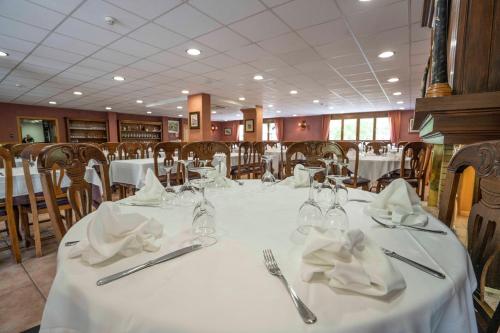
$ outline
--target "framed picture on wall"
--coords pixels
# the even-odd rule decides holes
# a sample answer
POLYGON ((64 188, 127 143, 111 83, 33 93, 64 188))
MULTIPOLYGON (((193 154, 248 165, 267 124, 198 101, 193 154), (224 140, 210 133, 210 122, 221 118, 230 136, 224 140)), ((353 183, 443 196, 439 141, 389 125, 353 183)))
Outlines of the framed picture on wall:
POLYGON ((229 136, 232 135, 232 128, 224 128, 224 134, 225 136, 229 136))
POLYGON ((189 124, 190 129, 199 129, 200 127, 200 112, 190 112, 189 115, 189 124))
POLYGON ((254 119, 248 119, 246 120, 245 121, 245 132, 254 132, 254 119))
POLYGON ((179 132, 179 121, 175 120, 168 120, 168 133, 173 133, 178 134, 179 132))
POLYGON ((408 129, 408 133, 417 133, 420 131, 416 130, 413 130, 414 120, 414 118, 410 118, 409 121, 408 129))

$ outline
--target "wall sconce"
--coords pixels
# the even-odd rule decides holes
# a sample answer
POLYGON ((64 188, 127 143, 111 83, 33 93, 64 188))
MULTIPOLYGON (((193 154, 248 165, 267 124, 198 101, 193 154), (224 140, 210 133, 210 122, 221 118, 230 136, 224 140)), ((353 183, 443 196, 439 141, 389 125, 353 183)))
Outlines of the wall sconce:
POLYGON ((218 130, 218 126, 217 126, 213 124, 211 126, 211 130, 213 131, 218 130))
POLYGON ((298 127, 302 129, 308 128, 307 127, 307 125, 306 120, 303 120, 298 122, 298 127))

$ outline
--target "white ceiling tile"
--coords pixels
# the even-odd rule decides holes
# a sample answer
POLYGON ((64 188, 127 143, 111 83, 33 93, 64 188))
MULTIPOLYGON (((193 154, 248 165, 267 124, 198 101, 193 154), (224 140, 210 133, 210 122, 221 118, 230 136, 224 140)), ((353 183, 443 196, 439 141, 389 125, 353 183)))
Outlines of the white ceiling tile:
POLYGON ((306 48, 308 45, 299 37, 294 33, 288 33, 274 38, 259 42, 258 45, 269 52, 274 54, 285 53, 306 48))
POLYGON ((221 53, 201 60, 199 61, 201 62, 219 69, 221 69, 236 65, 240 63, 239 61, 235 59, 224 54, 221 53))
POLYGON ((60 71, 65 69, 71 66, 71 64, 57 60, 52 59, 43 57, 41 57, 31 54, 23 61, 23 65, 32 65, 36 67, 37 66, 55 69, 60 71))
POLYGON ((130 68, 133 68, 145 71, 152 73, 156 73, 164 71, 168 69, 170 67, 160 64, 156 63, 146 60, 141 60, 139 61, 129 65, 130 68))
POLYGON ((63 50, 70 50, 75 53, 87 56, 97 51, 100 47, 100 46, 82 41, 66 36, 56 33, 52 33, 44 40, 43 45, 63 50))
POLYGON ((183 65, 192 61, 194 61, 192 59, 188 59, 188 58, 177 55, 167 51, 166 51, 159 53, 152 56, 148 57, 148 60, 171 67, 175 67, 183 65))
POLYGON ((4 48, 2 48, 3 51, 8 53, 10 57, 0 57, 0 68, 11 69, 13 68, 21 62, 27 55, 27 53, 25 53, 8 49, 4 48))
POLYGON ((209 47, 202 43, 192 40, 181 44, 171 48, 167 51, 180 56, 190 61, 200 60, 209 57, 218 53, 219 52, 209 47), (197 49, 201 51, 201 54, 197 56, 188 55, 186 51, 192 48, 197 49))
POLYGON ((328 22, 321 24, 309 27, 298 31, 299 35, 306 40, 306 42, 313 46, 318 46, 342 40, 351 37, 350 33, 343 19, 337 19, 337 20, 328 22))
POLYGON ((201 74, 209 72, 214 70, 215 68, 211 66, 204 64, 200 62, 193 62, 179 67, 179 69, 190 73, 197 74, 201 74))
POLYGON ((100 45, 105 45, 110 43, 120 37, 120 35, 111 31, 103 29, 93 25, 72 18, 68 18, 65 22, 56 29, 56 32, 79 39, 88 42, 100 45))
POLYGON ((3 16, 45 29, 51 30, 65 18, 65 15, 56 12, 29 2, 22 0, 4 0, 0 2, 0 12, 3 16))
POLYGON ((252 75, 257 73, 258 70, 252 66, 245 64, 240 64, 238 65, 229 67, 224 70, 227 71, 227 72, 239 75, 242 74, 247 74, 249 78, 254 76, 252 75))
POLYGON ((337 69, 339 73, 345 76, 353 75, 355 74, 366 73, 370 72, 370 69, 367 64, 362 64, 358 65, 348 66, 340 68, 337 69))
POLYGON ((92 57, 101 60, 108 62, 110 62, 121 65, 127 65, 138 60, 139 58, 114 50, 108 48, 104 48, 92 55, 92 57))
POLYGON ((78 5, 84 1, 85 0, 66 0, 62 1, 54 0, 28 0, 31 2, 39 5, 56 11, 64 14, 68 14, 75 9, 78 5))
POLYGON ((255 42, 274 37, 290 31, 288 27, 277 18, 274 14, 269 11, 265 11, 265 12, 255 15, 230 25, 230 28, 255 42))
POLYGON ((166 49, 184 42, 188 39, 174 32, 165 29, 158 25, 153 23, 150 23, 146 25, 129 34, 129 38, 130 37, 142 42, 147 43, 154 46, 162 49, 166 49))
POLYGON ((270 7, 274 7, 282 4, 291 0, 262 0, 266 5, 270 7))
POLYGON ((155 20, 155 23, 159 24, 171 30, 191 38, 194 38, 203 34, 219 28, 221 25, 214 20, 187 4, 183 4, 155 20))
POLYGON ((190 0, 189 3, 208 15, 225 24, 229 24, 236 21, 264 10, 266 8, 257 0, 190 0))
POLYGON ((366 60, 360 52, 356 52, 358 53, 354 53, 342 56, 336 57, 331 58, 326 61, 335 68, 340 68, 348 66, 358 65, 362 64, 366 64, 366 60))
POLYGON ((161 51, 160 49, 127 37, 124 37, 107 46, 111 49, 130 55, 140 58, 146 57, 152 55, 161 51))
POLYGON ((269 53, 264 50, 256 44, 251 44, 246 46, 236 48, 226 51, 226 55, 227 54, 234 58, 244 62, 248 62, 256 60, 264 57, 269 56, 269 53))
POLYGON ((312 1, 308 0, 295 0, 281 6, 274 8, 274 12, 279 16, 294 29, 301 29, 313 25, 336 19, 340 17, 340 14, 336 6, 334 1, 328 0, 316 0, 312 1))
POLYGON ((354 53, 359 52, 359 47, 352 38, 351 38, 338 42, 332 43, 320 46, 315 48, 321 56, 327 59, 333 57, 335 57, 354 53))
POLYGON ((320 60, 321 58, 311 47, 307 47, 307 48, 278 55, 283 61, 290 65, 297 65, 303 63, 315 61, 320 60))
POLYGON ((1 34, 37 43, 41 41, 50 31, 19 22, 0 16, 0 30, 1 34))
POLYGON ((411 27, 411 37, 412 41, 430 40, 432 31, 430 28, 426 27, 421 27, 421 23, 413 23, 411 27))
POLYGON ((30 42, 0 34, 0 47, 2 50, 7 49, 16 51, 24 53, 27 53, 31 51, 36 45, 35 43, 30 42))
POLYGON ((108 0, 106 1, 112 3, 117 6, 127 10, 140 16, 148 19, 152 19, 170 10, 183 2, 180 0, 120 0, 108 0))
POLYGON ((163 75, 174 78, 178 79, 182 79, 191 75, 192 74, 181 70, 175 69, 171 69, 160 73, 163 75))
POLYGON ((402 0, 386 0, 368 1, 362 2, 364 1, 340 0, 336 0, 339 6, 344 15, 349 15, 358 12, 364 12, 373 11, 374 9, 383 7, 402 0))
POLYGON ((212 48, 218 50, 222 52, 227 50, 249 44, 248 40, 238 35, 227 28, 221 28, 195 39, 204 44, 208 45, 212 48))
POLYGON ((46 58, 59 61, 73 64, 78 62, 84 58, 84 56, 79 54, 74 53, 52 48, 45 46, 41 45, 35 49, 32 53, 32 55, 46 58))
POLYGON ((269 57, 264 57, 254 61, 250 62, 251 65, 256 68, 261 70, 266 71, 272 70, 280 67, 284 67, 288 66, 284 61, 277 57, 273 56, 267 56, 269 57))
POLYGON ((131 13, 106 2, 99 0, 88 0, 74 12, 71 16, 87 22, 91 23, 104 29, 112 31, 121 34, 125 34, 145 23, 145 20, 131 13), (104 16, 114 17, 115 21, 113 25, 109 24, 104 20, 104 16), (96 13, 101 13, 100 15, 96 15, 96 13))
POLYGON ((101 60, 93 58, 87 58, 79 63, 79 66, 82 66, 100 70, 107 72, 113 71, 121 67, 121 65, 116 64, 101 60))
POLYGON ((373 11, 356 13, 347 17, 353 31, 358 37, 364 35, 373 35, 383 31, 393 29, 407 25, 408 25, 408 15, 402 15, 402 13, 407 13, 408 9, 408 5, 407 1, 402 1, 393 4, 372 10, 373 11))

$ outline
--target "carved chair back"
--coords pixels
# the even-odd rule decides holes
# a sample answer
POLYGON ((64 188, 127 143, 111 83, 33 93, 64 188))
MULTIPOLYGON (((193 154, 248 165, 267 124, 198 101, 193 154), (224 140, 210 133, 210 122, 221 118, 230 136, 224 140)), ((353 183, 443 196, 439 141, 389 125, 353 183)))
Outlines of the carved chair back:
POLYGON ((227 177, 231 176, 230 175, 230 149, 225 144, 221 142, 209 141, 205 141, 201 142, 196 142, 188 143, 182 147, 181 152, 181 159, 185 160, 189 158, 191 154, 193 158, 201 160, 212 160, 215 154, 219 153, 225 155, 226 163, 227 177))
POLYGON ((144 148, 142 144, 137 142, 124 142, 119 144, 117 150, 118 148, 119 159, 121 160, 136 159, 140 159, 144 158, 144 148))
POLYGON ((237 178, 244 174, 250 174, 252 170, 253 156, 254 155, 253 144, 247 140, 243 142, 239 143, 238 150, 238 164, 236 170, 236 174, 237 178))
POLYGON ((368 142, 365 146, 365 152, 368 152, 369 150, 373 150, 374 154, 379 155, 386 152, 387 148, 386 143, 379 141, 370 141, 372 142, 368 142))
POLYGON ((99 145, 99 146, 105 155, 109 163, 117 158, 116 154, 118 151, 118 146, 121 144, 117 142, 107 142, 99 145))
POLYGON ((286 153, 285 176, 293 176, 293 169, 296 164, 303 164, 306 166, 317 166, 324 165, 319 159, 325 157, 329 157, 344 160, 346 159, 345 153, 341 146, 335 142, 315 141, 306 141, 302 142, 297 142, 290 145, 287 150, 286 153), (304 156, 298 159, 298 154, 304 156))
POLYGON ((411 179, 424 179, 426 175, 427 169, 429 165, 432 149, 432 145, 422 142, 409 142, 404 146, 401 159, 400 166, 400 175, 404 175, 404 178, 411 179), (410 168, 405 170, 406 158, 411 150, 410 159, 410 168))
MULTIPOLYGON (((160 175, 160 166, 166 166, 168 162, 171 164, 175 163, 174 156, 180 157, 181 153, 182 145, 180 142, 160 142, 155 145, 153 149, 154 168, 154 172, 160 181, 166 181, 166 175, 160 175), (161 160, 160 152, 164 152, 164 156, 162 160, 161 160)), ((178 164, 176 174, 177 180, 176 180, 179 185, 180 169, 180 164, 178 164)))
POLYGON ((10 152, 13 159, 22 157, 21 156, 21 154, 24 149, 29 146, 33 144, 31 143, 21 143, 19 144, 15 144, 10 148, 10 152))
POLYGON ((357 188, 358 173, 359 167, 359 146, 355 142, 349 141, 337 141, 336 143, 341 146, 343 150, 345 155, 346 163, 350 162, 347 156, 349 152, 349 151, 353 150, 355 159, 354 164, 354 168, 352 169, 347 169, 346 172, 352 179, 353 181, 352 187, 357 188))
POLYGON ((253 157, 254 175, 258 175, 263 174, 264 169, 265 165, 262 159, 262 157, 265 153, 267 146, 268 148, 268 143, 260 142, 254 142, 253 145, 253 157))

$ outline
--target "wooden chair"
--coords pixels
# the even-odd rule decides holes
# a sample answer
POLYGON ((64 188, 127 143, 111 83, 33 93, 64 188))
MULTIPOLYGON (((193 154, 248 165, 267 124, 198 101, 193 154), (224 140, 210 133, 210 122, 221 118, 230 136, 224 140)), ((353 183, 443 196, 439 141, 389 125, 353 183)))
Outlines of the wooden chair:
POLYGON ((249 179, 253 171, 253 167, 252 163, 253 163, 254 148, 252 143, 247 141, 239 143, 238 152, 238 164, 234 166, 231 166, 231 175, 233 178, 240 179, 242 175, 246 175, 249 179))
POLYGON ((114 142, 107 142, 99 145, 99 146, 105 155, 109 163, 117 158, 116 154, 118 150, 118 145, 119 147, 120 143, 114 142))
POLYGON ((402 148, 409 142, 405 141, 401 141, 397 143, 397 152, 399 152, 400 148, 402 148))
MULTIPOLYGON (((160 175, 160 164, 159 160, 161 151, 165 154, 161 163, 164 167, 167 163, 167 161, 175 162, 174 156, 176 155, 179 157, 181 154, 182 143, 178 142, 160 142, 155 145, 153 149, 154 169, 153 169, 155 174, 162 183, 166 182, 167 179, 166 175, 160 175)), ((180 185, 180 164, 177 165, 176 178, 175 183, 180 185)))
POLYGON ((18 144, 14 144, 10 149, 10 153, 12 157, 13 161, 16 158, 20 158, 21 156, 22 151, 27 147, 33 144, 31 143, 22 143, 18 144))
POLYGON ((362 189, 368 191, 369 189, 370 180, 362 177, 358 177, 359 163, 359 149, 358 144, 348 141, 340 141, 336 142, 341 146, 344 152, 347 157, 349 150, 353 150, 355 154, 354 168, 353 170, 347 169, 347 174, 351 177, 348 179, 346 179, 342 182, 348 187, 355 188, 362 187, 362 189))
POLYGON ((20 263, 22 259, 20 249, 14 209, 13 202, 13 180, 12 167, 13 159, 10 153, 6 148, 0 147, 0 162, 2 160, 5 183, 4 191, 5 195, 4 199, 0 199, 0 220, 5 222, 10 241, 10 246, 12 254, 16 262, 20 263))
POLYGON ((284 141, 280 142, 280 159, 278 165, 278 178, 280 179, 284 179, 285 177, 285 162, 286 158, 285 155, 286 151, 291 144, 293 144, 293 142, 282 142, 284 141))
POLYGON ((230 149, 225 144, 221 142, 209 141, 205 141, 201 142, 196 142, 188 143, 182 147, 181 152, 181 159, 185 160, 189 158, 190 154, 193 154, 193 157, 202 160, 212 160, 215 154, 218 153, 224 154, 226 158, 226 171, 227 169, 226 177, 230 177, 230 162, 231 164, 230 155, 230 149))
POLYGON ((57 240, 60 241, 66 232, 68 228, 63 224, 57 202, 57 186, 54 182, 52 169, 57 165, 60 169, 64 171, 69 179, 69 185, 66 189, 66 195, 70 206, 75 215, 75 221, 78 221, 92 211, 94 201, 93 197, 92 184, 88 183, 85 179, 86 168, 92 159, 95 165, 99 166, 99 173, 102 186, 102 201, 111 201, 111 194, 109 176, 109 165, 107 159, 100 149, 92 145, 86 144, 55 144, 42 149, 38 155, 37 166, 41 179, 43 191, 49 214, 57 240))
POLYGON ((144 158, 144 148, 142 144, 137 142, 124 142, 119 144, 117 148, 120 160, 135 159, 140 159, 144 158))
POLYGON ((368 142, 365 146, 365 152, 368 152, 369 150, 373 150, 374 154, 379 155, 387 151, 387 147, 385 143, 384 142, 376 141, 370 141, 372 142, 368 142))
POLYGON ((477 185, 476 200, 472 207, 468 220, 467 235, 467 247, 478 282, 478 287, 473 296, 478 324, 484 332, 497 332, 500 320, 498 306, 494 315, 494 310, 484 301, 484 295, 486 283, 495 288, 500 290, 500 163, 500 140, 476 143, 466 146, 461 149, 453 156, 448 165, 445 186, 440 198, 439 219, 449 226, 452 222, 456 196, 461 175, 468 166, 473 167, 476 173, 477 185))
MULTIPOLYGON (((27 222, 31 214, 32 219, 35 247, 35 253, 37 257, 42 256, 42 241, 40 227, 40 222, 49 222, 40 219, 40 215, 48 213, 47 203, 43 194, 35 192, 33 177, 31 170, 33 162, 38 156, 41 150, 45 148, 48 144, 31 144, 23 150, 21 154, 24 176, 28 194, 29 204, 20 205, 22 220, 26 222, 24 228, 26 238, 30 238, 29 231, 29 226, 27 222)), ((64 170, 60 168, 57 164, 54 164, 51 171, 52 182, 53 182, 57 208, 65 212, 64 217, 68 229, 72 224, 72 210, 62 185, 65 174, 64 170)))
POLYGON ((426 175, 430 160, 432 149, 432 145, 421 142, 410 142, 404 146, 403 151, 401 156, 400 169, 383 176, 377 180, 376 191, 378 193, 395 179, 402 178, 409 182, 417 191, 421 200, 424 200, 426 175), (410 169, 405 168, 407 154, 410 149, 412 152, 410 163, 410 169))
POLYGON ((302 164, 305 166, 319 166, 324 164, 319 159, 326 157, 333 157, 334 154, 339 159, 346 160, 345 152, 339 144, 331 142, 319 141, 306 141, 302 142, 297 142, 289 146, 286 152, 285 177, 293 176, 293 168, 298 164, 302 164), (299 152, 304 158, 297 158, 299 152))
MULTIPOLYGON (((262 156, 264 155, 266 150, 267 144, 263 142, 254 142, 253 145, 253 163, 252 161, 253 167, 253 177, 255 178, 259 178, 265 171, 265 164, 263 160, 262 161, 262 156)), ((271 172, 274 173, 274 171, 271 163, 271 172)))

